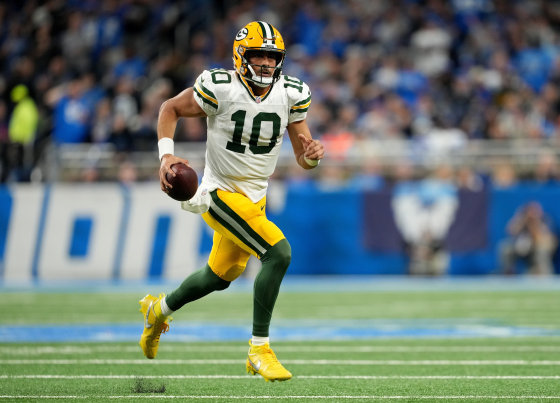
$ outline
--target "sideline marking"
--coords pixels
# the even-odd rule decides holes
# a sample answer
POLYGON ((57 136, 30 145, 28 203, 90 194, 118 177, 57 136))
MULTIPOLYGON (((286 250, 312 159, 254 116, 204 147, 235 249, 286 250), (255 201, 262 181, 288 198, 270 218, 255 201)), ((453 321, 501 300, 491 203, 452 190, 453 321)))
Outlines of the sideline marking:
MULTIPOLYGON (((0 375, 0 379, 62 379, 66 380, 79 379, 178 379, 240 379, 259 380, 260 378, 249 375, 56 375, 29 374, 25 375, 0 375)), ((293 377, 299 379, 356 379, 373 380, 408 379, 445 380, 539 380, 560 379, 560 375, 546 376, 491 376, 448 376, 444 375, 428 376, 405 375, 385 376, 351 375, 321 375, 317 376, 313 375, 301 375, 293 377)))
MULTIPOLYGON (((389 346, 288 346, 277 345, 277 349, 283 353, 292 352, 353 353, 381 353, 388 352, 393 353, 398 352, 402 353, 411 352, 415 353, 430 352, 449 352, 462 353, 485 352, 560 352, 560 346, 534 346, 528 345, 504 346, 389 346)), ((131 352, 135 353, 140 351, 138 346, 131 346, 103 345, 86 347, 80 346, 66 346, 50 346, 0 347, 0 354, 11 355, 63 354, 83 354, 103 352, 131 352)), ((201 345, 191 345, 172 342, 159 347, 159 352, 200 352, 201 345)), ((213 351, 237 353, 246 351, 245 346, 212 346, 213 351)))
MULTIPOLYGON (((393 338, 478 338, 482 337, 499 338, 520 336, 527 337, 560 337, 560 328, 554 328, 519 326, 509 326, 476 322, 472 323, 460 323, 454 320, 419 320, 413 321, 391 320, 370 320, 366 321, 354 320, 313 320, 309 321, 281 322, 274 329, 274 339, 283 341, 306 340, 343 340, 393 338)), ((98 342, 137 341, 139 334, 138 325, 127 323, 104 323, 106 324, 8 325, 0 327, 0 342, 76 342, 93 341, 98 342)), ((173 332, 166 336, 167 341, 181 342, 239 340, 245 341, 251 325, 245 324, 204 322, 177 323, 173 327, 173 332)))
MULTIPOLYGON (((375 365, 446 365, 473 366, 496 365, 537 366, 556 366, 560 365, 560 361, 546 360, 283 360, 284 363, 295 365, 347 365, 352 366, 375 365)), ((137 365, 144 365, 149 362, 145 359, 6 359, 2 359, 0 364, 5 365, 137 365)), ((149 363, 154 365, 238 365, 245 360, 233 359, 163 359, 161 360, 150 360, 149 363)))

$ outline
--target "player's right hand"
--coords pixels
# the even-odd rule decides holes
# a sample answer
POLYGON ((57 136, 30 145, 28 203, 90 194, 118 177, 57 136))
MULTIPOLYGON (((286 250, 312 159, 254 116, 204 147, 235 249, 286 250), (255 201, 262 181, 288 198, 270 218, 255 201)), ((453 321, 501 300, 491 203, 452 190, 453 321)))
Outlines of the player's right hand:
POLYGON ((304 157, 313 160, 319 160, 323 159, 324 155, 324 146, 320 140, 314 139, 307 137, 302 133, 299 133, 298 136, 304 149, 304 157))
POLYGON ((159 171, 160 181, 161 190, 166 193, 173 187, 168 181, 166 176, 169 172, 172 176, 176 176, 175 172, 171 168, 171 166, 178 163, 182 163, 190 167, 189 161, 183 158, 170 154, 165 154, 162 158, 159 171))

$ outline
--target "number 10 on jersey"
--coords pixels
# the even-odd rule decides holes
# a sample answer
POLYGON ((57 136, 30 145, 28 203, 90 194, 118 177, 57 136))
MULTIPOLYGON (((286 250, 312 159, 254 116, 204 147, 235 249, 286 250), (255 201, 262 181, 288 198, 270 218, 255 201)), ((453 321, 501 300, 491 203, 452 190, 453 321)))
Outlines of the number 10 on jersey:
MULTIPOLYGON (((263 112, 259 112, 253 119, 251 127, 251 133, 249 143, 249 150, 254 154, 267 154, 273 149, 277 142, 280 133, 281 119, 279 115, 275 113, 263 112), (272 122, 272 133, 270 137, 270 141, 268 145, 258 145, 258 141, 261 134, 262 126, 263 122, 272 122)), ((244 154, 246 150, 246 146, 242 142, 243 131, 245 124, 246 114, 246 110, 238 110, 232 114, 231 119, 235 124, 232 140, 227 143, 226 148, 231 151, 244 154)), ((266 127, 270 127, 268 124, 266 127)))

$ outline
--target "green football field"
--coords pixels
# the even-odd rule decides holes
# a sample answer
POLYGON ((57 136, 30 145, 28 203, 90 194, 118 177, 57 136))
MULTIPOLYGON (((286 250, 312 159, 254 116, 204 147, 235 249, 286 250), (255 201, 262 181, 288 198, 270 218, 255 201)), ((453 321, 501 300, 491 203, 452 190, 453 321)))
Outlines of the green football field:
POLYGON ((378 287, 370 289, 362 284, 355 287, 333 284, 310 293, 306 287, 288 286, 279 297, 271 331, 272 344, 281 362, 295 375, 291 381, 270 383, 245 373, 245 360, 250 332, 251 296, 250 287, 216 293, 175 313, 169 333, 163 335, 156 360, 145 360, 137 343, 143 326, 138 301, 147 290, 156 292, 159 288, 81 290, 33 289, 5 290, 0 301, 0 401, 85 401, 102 402, 119 399, 130 401, 311 401, 315 402, 362 401, 560 401, 560 294, 557 287, 508 287, 462 286, 378 287))

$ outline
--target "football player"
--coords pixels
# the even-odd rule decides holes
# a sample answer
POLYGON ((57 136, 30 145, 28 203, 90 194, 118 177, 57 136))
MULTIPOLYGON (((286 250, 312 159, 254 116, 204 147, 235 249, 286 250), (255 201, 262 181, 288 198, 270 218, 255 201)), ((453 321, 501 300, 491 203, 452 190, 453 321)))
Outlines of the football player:
POLYGON ((145 324, 140 344, 146 357, 155 358, 161 333, 168 330, 169 315, 183 306, 214 291, 226 289, 244 270, 251 254, 262 260, 262 267, 255 279, 254 292, 253 327, 246 367, 248 373, 259 374, 268 381, 289 380, 293 375, 280 364, 269 344, 269 326, 281 283, 291 261, 291 248, 282 231, 266 217, 265 210, 268 181, 276 166, 284 134, 287 129, 297 162, 304 169, 316 168, 325 154, 321 141, 313 139, 305 119, 311 102, 311 94, 308 86, 299 79, 282 74, 285 52, 285 46, 281 35, 275 27, 263 21, 256 21, 248 24, 237 33, 233 45, 233 61, 235 70, 214 69, 202 72, 193 86, 163 103, 159 112, 158 127, 161 189, 166 192, 171 186, 165 177, 173 164, 189 162, 175 155, 173 139, 178 119, 182 117, 207 117, 207 134, 206 163, 202 180, 197 192, 191 200, 181 203, 182 209, 201 214, 206 223, 214 230, 213 246, 207 264, 186 278, 178 288, 166 296, 162 294, 158 298, 148 295, 140 301, 145 324))

